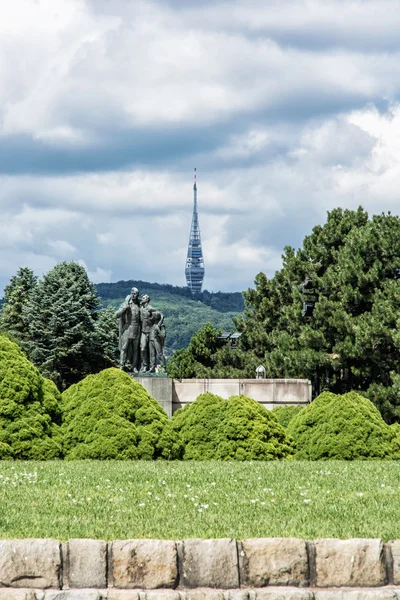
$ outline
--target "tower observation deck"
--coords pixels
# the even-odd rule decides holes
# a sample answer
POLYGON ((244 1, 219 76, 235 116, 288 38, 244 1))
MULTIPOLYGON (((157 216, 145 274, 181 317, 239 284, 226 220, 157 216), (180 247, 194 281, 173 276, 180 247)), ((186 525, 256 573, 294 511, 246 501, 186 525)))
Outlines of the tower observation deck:
POLYGON ((197 194, 196 171, 196 167, 194 170, 194 183, 193 187, 194 195, 194 205, 187 256, 186 262, 185 273, 187 285, 190 289, 193 295, 201 292, 205 273, 199 224, 197 206, 197 194))

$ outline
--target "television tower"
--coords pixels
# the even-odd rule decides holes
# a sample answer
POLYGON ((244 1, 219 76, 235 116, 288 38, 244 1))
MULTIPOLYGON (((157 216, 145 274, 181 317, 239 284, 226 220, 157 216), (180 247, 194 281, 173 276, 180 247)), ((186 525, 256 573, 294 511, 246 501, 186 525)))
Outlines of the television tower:
POLYGON ((197 195, 196 172, 196 167, 194 170, 194 183, 193 187, 194 195, 194 206, 187 255, 185 273, 187 284, 193 295, 201 292, 205 273, 203 257, 197 207, 197 195))

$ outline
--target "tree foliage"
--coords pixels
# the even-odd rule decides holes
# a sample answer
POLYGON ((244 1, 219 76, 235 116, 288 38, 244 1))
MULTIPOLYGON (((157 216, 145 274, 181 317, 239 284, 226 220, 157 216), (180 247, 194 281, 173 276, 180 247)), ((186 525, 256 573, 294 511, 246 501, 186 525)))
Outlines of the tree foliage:
POLYGON ((256 368, 259 363, 254 355, 249 356, 240 349, 232 350, 227 342, 220 339, 222 331, 217 329, 210 323, 206 323, 191 339, 187 348, 176 351, 167 364, 167 372, 170 377, 178 379, 187 378, 217 378, 254 377, 256 368))
POLYGON ((367 213, 361 207, 357 210, 336 209, 328 213, 326 224, 316 226, 297 252, 291 246, 284 249, 282 268, 270 279, 261 272, 255 278, 255 288, 244 293, 246 308, 244 314, 236 319, 236 326, 242 333, 238 350, 226 354, 224 363, 219 363, 216 356, 206 359, 217 366, 208 370, 208 376, 249 376, 256 364, 263 364, 270 378, 319 378, 322 389, 343 393, 353 390, 365 392, 376 403, 389 423, 400 419, 400 392, 396 377, 400 372, 400 219, 390 214, 375 215, 370 220, 367 213), (305 280, 311 278, 317 298, 313 316, 309 318, 302 316, 303 300, 300 287, 305 280))
POLYGON ((272 414, 256 401, 244 396, 234 396, 226 400, 209 392, 199 396, 195 402, 176 412, 173 416, 169 426, 173 437, 180 439, 183 445, 183 452, 182 459, 187 460, 270 460, 291 457, 294 449, 292 441, 272 414))
POLYGON ((298 414, 303 408, 303 406, 298 405, 289 405, 287 406, 277 406, 273 408, 272 412, 275 417, 281 425, 285 428, 287 428, 289 424, 298 414))
POLYGON ((342 395, 336 395, 330 392, 324 392, 302 411, 288 424, 288 431, 295 441, 298 449, 295 458, 309 460, 331 459, 346 460, 392 458, 394 433, 390 426, 385 423, 376 407, 366 398, 354 392, 350 392, 342 395))
POLYGON ((34 366, 24 355, 17 345, 4 336, 0 335, 0 458, 47 460, 61 457, 61 440, 58 426, 61 420, 60 394, 55 386, 51 381, 45 380, 34 366))
POLYGON ((95 330, 97 338, 97 343, 101 349, 102 358, 101 360, 103 368, 105 368, 118 365, 120 356, 119 345, 119 330, 117 321, 115 317, 115 310, 109 307, 99 311, 95 325, 95 330))
POLYGON ((55 266, 32 290, 29 301, 23 311, 28 327, 29 336, 25 346, 31 360, 41 370, 42 374, 54 381, 60 389, 64 389, 89 373, 98 371, 104 366, 101 346, 95 325, 97 318, 97 310, 99 303, 93 284, 89 280, 86 270, 76 262, 69 263, 63 262, 55 266))
POLYGON ((5 288, 4 292, 3 303, 0 319, 0 330, 7 333, 18 341, 27 339, 28 333, 28 325, 26 317, 23 310, 29 300, 32 291, 35 287, 37 283, 37 278, 31 269, 23 267, 18 270, 16 275, 11 278, 10 282, 5 288))
POLYGON ((173 449, 169 442, 168 434, 161 439, 168 417, 157 401, 150 397, 147 391, 127 374, 115 368, 109 368, 95 375, 89 375, 83 380, 64 391, 62 395, 63 417, 62 429, 64 442, 65 458, 70 459, 140 459, 149 460, 162 457, 173 458, 173 449))

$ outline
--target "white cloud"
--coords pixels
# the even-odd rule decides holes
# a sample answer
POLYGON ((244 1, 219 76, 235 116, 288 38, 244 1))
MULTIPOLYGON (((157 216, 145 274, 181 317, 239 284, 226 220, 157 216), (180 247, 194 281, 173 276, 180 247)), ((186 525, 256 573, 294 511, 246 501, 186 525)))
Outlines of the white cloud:
POLYGON ((106 283, 111 281, 112 270, 108 269, 103 269, 100 267, 96 267, 95 270, 90 270, 83 259, 79 259, 77 262, 86 269, 89 279, 94 283, 98 283, 102 282, 106 283))
POLYGON ((73 245, 68 242, 64 240, 56 240, 52 241, 47 242, 50 247, 55 255, 63 259, 68 258, 76 253, 76 249, 73 245))

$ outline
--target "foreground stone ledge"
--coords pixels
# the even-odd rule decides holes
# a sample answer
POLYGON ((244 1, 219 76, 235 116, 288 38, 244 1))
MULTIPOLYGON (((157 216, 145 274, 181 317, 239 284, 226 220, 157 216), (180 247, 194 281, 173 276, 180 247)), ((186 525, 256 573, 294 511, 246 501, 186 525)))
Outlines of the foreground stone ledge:
POLYGON ((111 545, 111 558, 109 566, 110 577, 108 584, 120 589, 141 588, 172 588, 176 587, 178 580, 177 550, 175 541, 163 540, 141 540, 114 541, 111 545))
POLYGON ((315 541, 316 561, 316 586, 321 587, 348 586, 361 587, 383 586, 386 582, 386 570, 384 562, 383 544, 380 539, 351 539, 347 540, 329 539, 320 539, 315 541))
POLYGON ((232 588, 239 587, 239 578, 238 561, 236 540, 228 538, 203 540, 194 538, 183 540, 183 546, 182 561, 181 586, 192 588, 204 587, 215 588, 232 588))
POLYGON ((400 588, 391 587, 355 589, 347 588, 339 588, 327 590, 315 589, 302 589, 294 587, 274 587, 269 588, 224 590, 211 588, 200 588, 189 590, 116 590, 104 589, 46 590, 18 589, 0 590, 0 600, 400 600, 400 588))
POLYGON ((239 550, 240 582, 243 587, 261 587, 269 585, 287 585, 304 586, 308 584, 308 560, 307 549, 305 541, 297 538, 251 538, 238 543, 239 550))
POLYGON ((20 540, 6 540, 0 541, 0 587, 29 588, 57 588, 61 587, 61 558, 60 545, 59 541, 52 539, 22 539, 20 540))

